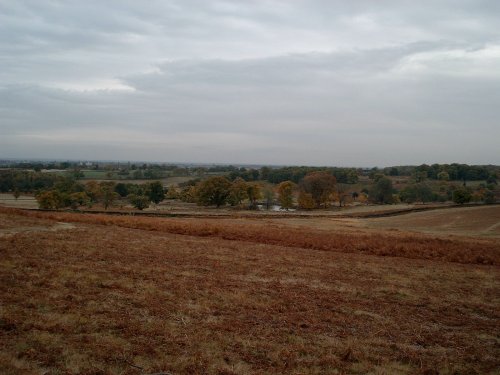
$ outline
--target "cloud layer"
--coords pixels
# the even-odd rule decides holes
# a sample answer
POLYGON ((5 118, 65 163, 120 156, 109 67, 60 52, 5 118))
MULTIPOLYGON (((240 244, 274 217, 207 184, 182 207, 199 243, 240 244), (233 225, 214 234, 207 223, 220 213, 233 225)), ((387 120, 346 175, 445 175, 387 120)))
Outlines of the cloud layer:
POLYGON ((207 162, 371 166, 437 162, 500 163, 498 144, 500 137, 500 31, 500 7, 497 1, 444 1, 440 2, 372 1, 232 1, 71 2, 46 1, 18 2, 0 1, 0 157, 150 160, 177 162, 207 162))

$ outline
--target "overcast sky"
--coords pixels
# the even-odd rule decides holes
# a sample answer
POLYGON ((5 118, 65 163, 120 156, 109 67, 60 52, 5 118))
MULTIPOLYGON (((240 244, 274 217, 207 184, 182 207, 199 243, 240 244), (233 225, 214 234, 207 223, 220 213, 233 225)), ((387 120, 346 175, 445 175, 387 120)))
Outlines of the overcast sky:
POLYGON ((379 166, 430 163, 500 164, 500 1, 466 0, 365 0, 287 0, 277 1, 165 0, 47 1, 0 0, 0 158, 37 158, 137 160, 181 162, 379 166))

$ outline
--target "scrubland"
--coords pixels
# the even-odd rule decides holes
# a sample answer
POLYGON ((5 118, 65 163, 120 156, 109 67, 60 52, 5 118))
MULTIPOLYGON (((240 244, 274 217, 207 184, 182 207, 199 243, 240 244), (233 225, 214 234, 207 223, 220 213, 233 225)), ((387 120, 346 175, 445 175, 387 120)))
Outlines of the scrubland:
POLYGON ((59 374, 266 374, 271 373, 406 374, 497 374, 500 367, 500 243, 497 237, 444 236, 357 225, 326 219, 320 226, 265 219, 174 219, 23 211, 0 207, 0 367, 5 374, 36 373, 59 374))

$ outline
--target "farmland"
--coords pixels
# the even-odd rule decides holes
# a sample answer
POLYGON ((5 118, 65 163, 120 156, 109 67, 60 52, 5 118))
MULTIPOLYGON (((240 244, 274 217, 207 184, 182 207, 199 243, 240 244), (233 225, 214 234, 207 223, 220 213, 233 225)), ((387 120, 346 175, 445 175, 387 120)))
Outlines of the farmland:
MULTIPOLYGON (((418 215, 458 215, 453 209, 376 219, 284 218, 169 219, 24 211, 0 207, 0 276, 1 280, 0 365, 6 374, 30 373, 145 374, 161 372, 175 374, 207 373, 212 374, 297 373, 451 374, 496 373, 499 366, 500 282, 500 240, 482 233, 489 222, 471 225, 468 236, 443 233, 407 230, 418 215), (403 223, 396 231, 397 218, 403 223)), ((498 214, 498 206, 492 208, 482 214, 488 218, 498 214)))

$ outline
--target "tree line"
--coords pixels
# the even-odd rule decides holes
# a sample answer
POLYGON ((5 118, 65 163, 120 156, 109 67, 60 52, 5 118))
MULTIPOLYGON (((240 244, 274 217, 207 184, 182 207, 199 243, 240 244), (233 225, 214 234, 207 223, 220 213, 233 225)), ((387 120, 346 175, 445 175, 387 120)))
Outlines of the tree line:
POLYGON ((355 170, 345 169, 324 169, 308 167, 286 167, 275 169, 264 167, 259 170, 253 169, 233 169, 229 174, 195 178, 182 184, 177 188, 166 189, 159 181, 140 184, 106 181, 100 182, 90 181, 85 184, 74 175, 62 176, 47 173, 13 170, 0 170, 0 191, 5 192, 12 191, 16 197, 21 192, 30 192, 35 194, 41 208, 86 207, 99 203, 106 209, 116 201, 126 201, 138 209, 145 209, 152 203, 157 204, 166 198, 175 199, 207 206, 212 205, 218 207, 229 205, 235 207, 254 209, 260 204, 268 208, 277 203, 284 209, 295 207, 306 209, 327 207, 335 203, 341 206, 351 202, 385 204, 400 202, 412 203, 440 202, 453 201, 457 203, 476 202, 492 203, 496 200, 494 191, 497 185, 496 175, 488 175, 486 182, 478 185, 474 189, 463 184, 448 183, 443 179, 438 183, 431 184, 427 175, 415 174, 409 184, 398 190, 394 188, 392 178, 378 171, 370 176, 372 181, 370 185, 358 191, 354 188, 357 178, 354 178, 355 170), (291 178, 282 181, 286 176, 291 178), (280 181, 273 184, 269 181, 280 181))

